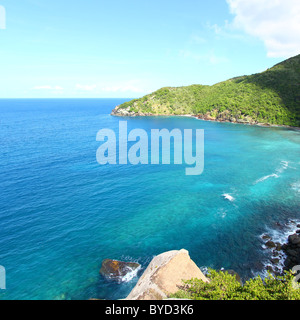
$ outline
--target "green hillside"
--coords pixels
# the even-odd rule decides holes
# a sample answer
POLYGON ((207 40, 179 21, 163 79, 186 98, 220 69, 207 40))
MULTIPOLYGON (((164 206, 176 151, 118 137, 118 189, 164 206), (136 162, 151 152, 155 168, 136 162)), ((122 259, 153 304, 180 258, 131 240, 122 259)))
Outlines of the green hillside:
POLYGON ((226 121, 246 123, 264 123, 281 125, 300 126, 300 55, 284 61, 261 73, 245 76, 237 77, 211 86, 193 85, 185 87, 169 87, 163 88, 141 98, 124 103, 113 110, 112 114, 117 115, 173 115, 190 114, 197 115, 201 118, 211 120, 226 121))

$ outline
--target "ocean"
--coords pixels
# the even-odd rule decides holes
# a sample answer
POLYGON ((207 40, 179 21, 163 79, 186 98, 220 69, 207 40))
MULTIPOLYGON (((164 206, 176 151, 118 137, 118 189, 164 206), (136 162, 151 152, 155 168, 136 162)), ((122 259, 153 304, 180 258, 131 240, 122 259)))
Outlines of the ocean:
POLYGON ((131 99, 0 99, 0 136, 1 146, 0 169, 0 264, 6 270, 6 290, 0 290, 0 299, 121 299, 127 296, 148 264, 154 256, 166 251, 185 248, 200 268, 233 269, 246 279, 263 273, 270 260, 270 252, 264 247, 261 234, 271 233, 284 240, 290 220, 300 221, 300 131, 284 128, 271 128, 228 123, 209 122, 186 117, 140 117, 120 119, 109 114, 116 105, 131 99), (150 133, 150 129, 204 129, 205 148, 203 173, 198 176, 185 176, 186 165, 119 165, 99 165, 96 159, 96 152, 101 143, 95 139, 99 129, 109 128, 118 132, 119 120, 127 120, 128 129, 140 128, 150 133), (142 267, 134 278, 118 282, 105 279, 99 274, 102 261, 106 258, 138 262, 142 267))

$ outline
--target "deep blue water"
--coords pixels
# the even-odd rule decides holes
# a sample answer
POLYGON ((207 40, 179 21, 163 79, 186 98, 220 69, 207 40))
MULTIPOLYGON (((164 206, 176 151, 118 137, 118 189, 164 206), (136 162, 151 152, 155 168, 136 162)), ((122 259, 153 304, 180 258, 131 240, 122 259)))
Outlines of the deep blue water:
POLYGON ((120 284, 103 279, 99 274, 102 260, 108 258, 140 262, 142 266, 141 274, 154 255, 170 250, 185 248, 199 267, 206 267, 235 269, 244 278, 250 277, 262 271, 268 257, 262 246, 260 235, 267 230, 278 228, 278 222, 283 224, 292 219, 300 219, 300 132, 293 130, 201 121, 183 117, 171 117, 127 118, 128 129, 141 128, 149 132, 153 128, 205 129, 205 165, 203 174, 199 176, 185 176, 185 165, 99 165, 96 160, 96 151, 101 143, 96 141, 96 133, 103 128, 111 128, 117 132, 120 118, 110 116, 110 112, 117 104, 130 99, 54 99, 50 100, 0 100, 0 136, 1 146, 0 169, 0 264, 6 268, 6 290, 0 290, 0 299, 86 299, 91 298, 116 299, 125 298, 137 281, 137 277, 129 282, 120 284), (224 198, 223 193, 233 197, 233 201, 224 198))

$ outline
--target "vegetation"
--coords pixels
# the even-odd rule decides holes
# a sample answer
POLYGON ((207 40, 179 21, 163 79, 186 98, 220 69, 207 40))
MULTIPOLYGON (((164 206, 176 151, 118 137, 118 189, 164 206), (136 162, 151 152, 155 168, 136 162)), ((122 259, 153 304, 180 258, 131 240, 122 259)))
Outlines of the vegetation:
POLYGON ((168 87, 160 89, 155 92, 138 99, 120 105, 120 108, 126 108, 130 107, 130 111, 159 115, 177 115, 186 114, 203 115, 207 114, 212 118, 225 121, 259 123, 265 123, 283 125, 300 126, 300 54, 274 66, 264 72, 248 76, 237 77, 211 86, 195 85, 174 88, 168 87))
POLYGON ((194 279, 187 281, 183 281, 184 284, 183 288, 172 296, 173 298, 177 298, 197 300, 300 300, 300 289, 294 289, 292 283, 293 279, 295 275, 290 271, 286 272, 284 276, 274 276, 270 274, 263 280, 260 276, 249 280, 243 285, 237 280, 236 276, 232 275, 227 272, 218 271, 210 269, 207 276, 210 280, 210 282, 206 283, 199 279, 194 279))

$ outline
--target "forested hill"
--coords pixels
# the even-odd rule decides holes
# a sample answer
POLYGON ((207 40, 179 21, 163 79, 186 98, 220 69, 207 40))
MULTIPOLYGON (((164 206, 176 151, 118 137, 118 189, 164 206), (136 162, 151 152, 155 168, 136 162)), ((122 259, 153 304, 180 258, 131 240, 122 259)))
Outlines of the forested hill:
POLYGON ((183 87, 165 87, 141 98, 127 102, 117 107, 113 110, 112 114, 117 115, 127 115, 131 116, 140 115, 173 115, 190 114, 197 115, 201 118, 210 120, 227 121, 245 123, 264 123, 281 125, 300 126, 300 54, 294 57, 284 61, 261 73, 233 78, 223 82, 218 83, 212 86, 194 85, 183 87))

